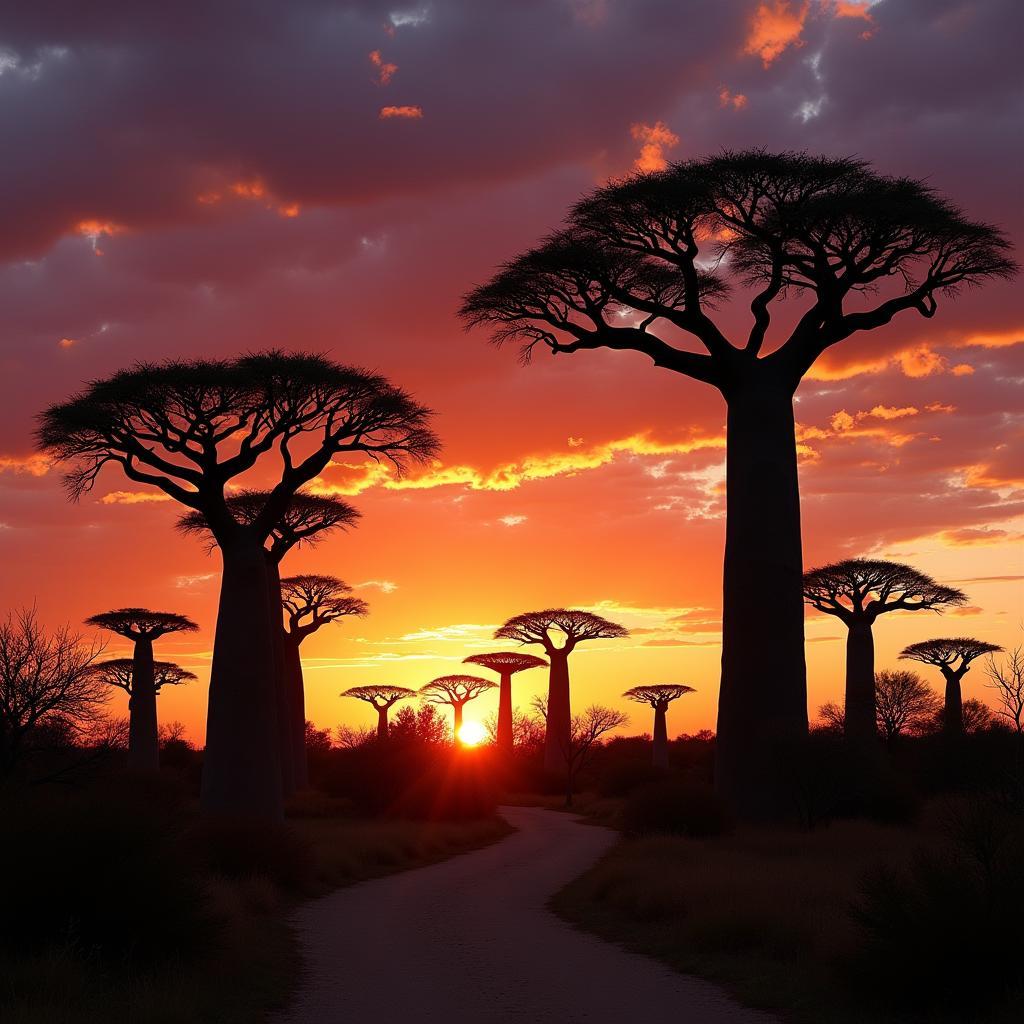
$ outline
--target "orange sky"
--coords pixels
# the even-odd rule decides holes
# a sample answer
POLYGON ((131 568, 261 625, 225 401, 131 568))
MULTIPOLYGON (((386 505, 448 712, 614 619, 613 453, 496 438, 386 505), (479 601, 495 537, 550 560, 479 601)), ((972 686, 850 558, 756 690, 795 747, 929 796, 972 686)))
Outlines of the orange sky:
MULTIPOLYGON (((212 16, 198 34, 136 19, 131 8, 67 18, 61 43, 27 11, 0 28, 0 104, 8 137, 21 139, 0 174, 8 227, 0 256, 0 595, 6 607, 33 603, 52 625, 128 603, 189 614, 202 626, 198 634, 161 640, 157 653, 196 672, 200 681, 160 696, 161 716, 202 737, 219 564, 199 543, 173 533, 174 503, 138 500, 138 488, 111 472, 80 506, 66 504, 55 473, 31 453, 32 414, 90 379, 138 359, 225 354, 267 345, 311 347, 382 371, 434 408, 445 448, 440 463, 399 484, 365 464, 330 467, 316 488, 349 496, 364 514, 359 529, 288 557, 284 572, 332 572, 356 586, 372 615, 325 629, 304 644, 309 715, 320 725, 371 724, 372 709, 337 696, 346 687, 381 681, 416 687, 493 645, 488 636, 510 614, 555 604, 592 608, 634 629, 630 640, 583 644, 572 660, 574 703, 619 703, 622 690, 644 682, 687 682, 699 691, 672 706, 671 734, 715 724, 722 543, 723 404, 710 387, 652 368, 642 356, 606 352, 537 359, 528 369, 455 322, 459 296, 501 261, 540 238, 583 191, 613 175, 740 144, 859 154, 889 172, 926 176, 976 215, 1021 234, 1016 122, 1022 91, 998 53, 1013 5, 789 2, 709 4, 702 18, 683 18, 678 4, 554 0, 535 6, 441 3, 420 8, 354 3, 342 23, 313 0, 303 22, 251 24, 248 50, 236 46, 236 26, 212 16), (541 83, 520 56, 528 44, 548 74, 541 83), (267 82, 266 65, 283 44, 287 58, 267 82), (611 90, 608 68, 633 69, 611 90), (114 62, 118 47, 139 60, 114 62)), ((1008 646, 1020 641, 1024 495, 1020 382, 1024 374, 1024 318, 1015 287, 998 285, 945 304, 934 320, 910 319, 841 345, 811 372, 798 394, 806 564, 859 554, 898 558, 968 591, 971 605, 951 615, 891 613, 875 626, 878 667, 892 667, 902 645, 932 636, 964 633, 1008 646)), ((810 709, 842 693, 842 625, 808 612, 810 709)), ((517 703, 545 689, 543 670, 517 676, 517 703)), ((496 710, 492 695, 468 705, 467 717, 482 719, 496 710)), ((740 300, 721 313, 727 333, 745 321, 740 300)), ((986 696, 979 666, 965 680, 965 696, 986 696)), ((651 728, 643 709, 629 705, 632 732, 651 728)))

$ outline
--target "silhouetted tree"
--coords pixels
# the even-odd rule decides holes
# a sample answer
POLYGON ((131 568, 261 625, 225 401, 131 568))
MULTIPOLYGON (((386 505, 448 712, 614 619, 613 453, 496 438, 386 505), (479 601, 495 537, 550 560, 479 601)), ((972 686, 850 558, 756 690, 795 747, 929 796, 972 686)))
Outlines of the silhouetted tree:
POLYGON ((497 688, 497 684, 489 680, 470 675, 453 674, 439 677, 424 685, 417 693, 427 701, 436 705, 450 705, 453 710, 453 735, 458 742, 463 719, 463 711, 465 704, 491 689, 497 688))
POLYGON ((940 707, 938 696, 913 671, 881 670, 875 675, 875 695, 877 728, 889 743, 906 732, 918 732, 925 729, 940 707))
MULTIPOLYGON (((358 523, 360 512, 343 500, 299 492, 291 496, 279 520, 271 526, 265 545, 269 594, 271 608, 282 608, 280 564, 291 549, 301 545, 313 546, 319 543, 326 532, 335 529, 349 529, 358 523)), ((291 656, 284 634, 282 618, 279 614, 272 623, 276 680, 277 712, 283 792, 287 796, 308 785, 308 764, 306 742, 304 691, 300 664, 291 656)), ((270 492, 250 489, 236 493, 227 500, 228 510, 238 523, 250 527, 256 522, 270 498, 270 492)), ((202 512, 192 511, 178 519, 177 528, 183 532, 208 537, 212 547, 217 546, 202 512)))
POLYGON ((655 713, 653 731, 653 763, 655 767, 667 769, 669 765, 669 755, 667 725, 667 710, 670 703, 688 693, 696 692, 694 688, 683 684, 654 684, 634 687, 626 691, 623 696, 635 702, 646 704, 654 709, 655 713))
POLYGON ((388 715, 391 707, 400 701, 411 699, 417 696, 416 691, 404 687, 384 684, 385 685, 366 685, 354 687, 342 692, 340 696, 356 698, 368 703, 377 711, 378 721, 376 735, 378 740, 386 740, 389 734, 388 715))
POLYGON ((793 397, 802 377, 826 350, 859 332, 881 328, 905 311, 932 318, 940 297, 991 278, 1008 278, 1016 269, 1003 234, 986 224, 971 221, 924 182, 878 175, 864 161, 755 150, 678 163, 653 174, 636 174, 595 190, 572 209, 565 228, 507 264, 486 284, 466 295, 460 313, 468 325, 491 325, 494 342, 521 341, 524 362, 538 345, 558 354, 601 348, 642 353, 658 366, 712 385, 727 402, 727 515, 723 613, 723 657, 717 745, 716 782, 742 815, 762 817, 787 813, 791 804, 787 776, 774 748, 806 735, 807 719, 801 588, 802 561, 793 397), (740 341, 733 319, 711 317, 732 282, 751 290, 749 329, 740 341), (790 296, 803 299, 782 342, 763 351, 776 304, 790 296), (772 681, 765 683, 764 656, 772 650, 772 681), (694 339, 704 351, 686 349, 686 340, 694 339), (770 581, 771 600, 764 600, 765 581, 770 581))
POLYGON ((305 716, 304 683, 300 648, 305 639, 327 624, 349 616, 365 616, 370 611, 366 602, 352 596, 352 588, 334 576, 302 573, 279 581, 281 599, 286 619, 284 634, 284 676, 288 683, 288 713, 293 724, 291 733, 293 764, 293 781, 296 788, 305 788, 308 784, 308 758, 305 743, 305 716), (295 736, 294 725, 296 715, 300 715, 303 725, 301 741, 295 736))
MULTIPOLYGON (((518 707, 512 710, 512 725, 513 749, 530 755, 542 753, 545 739, 545 717, 521 711, 518 707)), ((498 715, 489 715, 485 722, 490 741, 496 745, 498 732, 498 715)))
POLYGON ((50 408, 40 416, 39 444, 52 458, 72 464, 64 480, 73 499, 91 490, 105 465, 117 466, 133 482, 156 487, 186 507, 202 513, 222 554, 223 574, 213 655, 201 798, 206 811, 279 818, 283 812, 274 648, 279 610, 270 603, 265 542, 300 488, 322 472, 336 454, 358 452, 388 460, 398 468, 435 455, 439 443, 428 427, 430 412, 380 375, 337 364, 322 355, 271 351, 231 359, 142 364, 90 384, 67 402, 50 408), (265 506, 252 523, 240 523, 228 508, 229 484, 258 465, 266 477, 276 456, 278 471, 265 506))
POLYGON ((547 665, 544 659, 532 655, 516 652, 496 652, 492 653, 472 655, 464 659, 464 663, 478 665, 499 674, 499 703, 495 741, 497 749, 510 753, 514 746, 513 710, 512 703, 512 676, 518 672, 547 665))
POLYGON ((1001 647, 971 638, 955 638, 933 639, 912 644, 904 648, 898 656, 902 659, 913 660, 938 667, 945 681, 945 699, 943 709, 943 731, 949 735, 961 735, 965 731, 963 716, 961 681, 970 668, 972 662, 983 655, 1002 651, 1001 647))
POLYGON ((495 632, 495 639, 515 640, 523 644, 539 644, 545 650, 550 666, 546 719, 544 766, 548 772, 564 772, 567 766, 566 759, 571 723, 570 685, 568 658, 579 643, 590 640, 621 638, 629 635, 626 628, 599 615, 576 609, 547 609, 523 614, 511 618, 495 632), (561 647, 555 645, 558 633, 566 637, 561 647))
POLYGON ((437 707, 429 703, 417 709, 407 705, 400 708, 389 728, 389 734, 391 741, 435 747, 446 745, 452 740, 447 723, 437 707))
POLYGON ((872 628, 879 615, 894 611, 940 610, 944 607, 963 605, 968 598, 961 590, 940 585, 929 576, 901 563, 881 560, 851 559, 824 565, 809 571, 803 577, 803 590, 806 601, 819 611, 839 618, 847 628, 845 711, 845 736, 853 743, 863 745, 873 740, 877 734, 875 698, 874 649, 872 628))
POLYGON ((566 781, 566 807, 572 806, 576 778, 590 761, 602 737, 609 732, 628 723, 629 717, 624 712, 594 704, 588 707, 580 714, 572 717, 568 739, 563 752, 564 761, 567 766, 566 781))
POLYGON ((1024 648, 1018 647, 1010 651, 1003 663, 997 663, 994 657, 990 656, 986 666, 986 671, 989 681, 987 685, 995 690, 999 703, 997 713, 1008 720, 1019 737, 1024 736, 1024 648))
POLYGON ((147 609, 130 607, 94 615, 85 620, 86 624, 110 631, 131 640, 134 646, 132 661, 129 712, 129 733, 128 764, 133 770, 154 772, 159 769, 159 748, 156 697, 158 687, 156 682, 153 642, 166 634, 197 631, 198 626, 185 616, 174 613, 154 612, 147 609))
POLYGON ((843 707, 835 702, 828 702, 818 707, 818 717, 817 730, 837 735, 842 736, 845 730, 845 715, 843 707))
POLYGON ((305 740, 304 747, 307 753, 316 755, 329 752, 333 747, 330 729, 318 729, 313 721, 306 720, 304 727, 305 740))
POLYGON ((33 739, 46 730, 56 726, 71 734, 83 734, 103 719, 102 709, 111 692, 93 672, 93 665, 103 652, 103 645, 97 642, 87 643, 66 625, 48 634, 39 621, 35 609, 10 612, 0 624, 0 770, 5 774, 12 772, 32 746, 33 739))

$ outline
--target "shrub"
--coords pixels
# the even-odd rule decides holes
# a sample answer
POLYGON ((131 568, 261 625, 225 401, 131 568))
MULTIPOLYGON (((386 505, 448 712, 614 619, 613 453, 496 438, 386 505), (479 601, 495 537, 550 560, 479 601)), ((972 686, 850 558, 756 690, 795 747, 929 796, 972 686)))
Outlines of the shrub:
POLYGON ((623 812, 623 824, 625 832, 636 835, 659 833, 701 838, 721 835, 731 830, 732 822, 725 805, 709 786, 688 783, 675 779, 668 779, 634 791, 628 796, 623 812))
POLYGON ((189 833, 189 846, 207 873, 232 879, 245 879, 255 876, 262 877, 289 891, 302 893, 311 891, 313 864, 310 848, 286 825, 276 825, 244 819, 209 819, 197 823, 189 833))

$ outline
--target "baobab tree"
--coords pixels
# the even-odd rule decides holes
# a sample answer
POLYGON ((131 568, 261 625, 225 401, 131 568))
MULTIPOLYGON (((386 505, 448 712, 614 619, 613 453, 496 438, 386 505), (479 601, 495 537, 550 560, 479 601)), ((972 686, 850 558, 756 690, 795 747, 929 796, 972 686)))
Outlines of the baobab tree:
POLYGON ((462 724, 465 704, 497 686, 494 682, 476 676, 460 674, 453 674, 436 678, 422 687, 418 692, 427 702, 437 705, 450 705, 453 710, 453 737, 458 743, 462 724))
POLYGON ((157 488, 187 508, 201 512, 221 553, 223 572, 212 663, 201 801, 206 811, 279 819, 283 813, 274 647, 279 609, 270 605, 265 542, 288 507, 289 499, 342 452, 388 460, 397 470, 435 455, 439 442, 429 428, 430 411, 380 375, 341 365, 319 354, 268 351, 228 360, 173 361, 135 366, 88 385, 78 395, 41 413, 37 437, 41 449, 56 460, 70 464, 64 480, 72 500, 92 490, 105 466, 117 467, 131 482, 157 488), (228 508, 230 484, 258 466, 261 476, 274 480, 264 507, 251 523, 240 522, 228 508))
POLYGON ((889 744, 906 732, 918 731, 926 728, 939 709, 940 703, 936 695, 915 672, 904 670, 880 670, 875 677, 875 695, 877 727, 889 744))
POLYGON ((653 763, 656 768, 668 769, 669 759, 667 725, 667 710, 670 703, 689 693, 696 692, 694 688, 684 684, 656 684, 637 686, 629 689, 622 695, 627 699, 647 705, 654 709, 653 744, 653 763))
POLYGON ((548 696, 546 708, 546 729, 543 767, 550 772, 565 772, 567 768, 566 752, 568 748, 572 721, 568 659, 579 643, 592 640, 621 638, 630 635, 626 628, 599 615, 578 609, 547 609, 540 611, 523 613, 508 620, 494 633, 495 639, 515 640, 525 645, 538 643, 545 651, 550 667, 548 696), (562 646, 557 646, 557 635, 565 636, 562 646))
POLYGON ((491 653, 472 655, 464 659, 464 663, 478 665, 499 674, 499 702, 495 740, 497 749, 511 754, 514 744, 512 689, 512 677, 519 672, 547 665, 545 660, 536 656, 518 652, 495 652, 491 653))
POLYGON ((852 744, 866 746, 877 737, 875 686, 873 625, 880 615, 896 611, 940 610, 965 604, 968 597, 960 590, 939 584, 928 575, 902 563, 880 560, 850 559, 824 565, 808 571, 803 578, 803 591, 806 602, 823 613, 837 617, 847 627, 845 707, 845 736, 852 744))
POLYGON ((382 684, 384 685, 366 685, 354 687, 342 692, 340 696, 355 698, 368 703, 376 710, 378 717, 376 736, 379 741, 387 740, 389 732, 388 714, 392 706, 400 701, 411 699, 417 696, 416 691, 400 686, 382 684))
MULTIPOLYGON (((280 566, 286 554, 297 546, 313 546, 322 541, 325 533, 337 529, 348 530, 358 523, 361 514, 351 504, 339 499, 299 492, 291 496, 279 520, 273 524, 264 544, 267 562, 268 591, 271 607, 280 609, 282 605, 280 566)), ((272 622, 277 702, 277 719, 283 792, 286 797, 308 785, 308 771, 302 671, 289 656, 280 613, 272 622)), ((227 501, 228 512, 241 524, 250 526, 256 521, 270 497, 270 492, 249 489, 235 493, 227 501)), ((182 533, 206 536, 212 548, 216 545, 204 515, 196 510, 179 517, 177 527, 182 533)))
POLYGON ((157 771, 159 766, 159 745, 156 700, 157 691, 153 645, 155 640, 172 633, 197 631, 198 625, 184 615, 132 607, 118 609, 88 617, 85 624, 113 632, 133 641, 132 672, 129 731, 128 766, 137 771, 157 771))
POLYGON ((827 349, 861 332, 879 329, 904 313, 933 318, 940 300, 965 287, 1016 273, 1007 239, 994 226, 972 221, 924 182, 880 175, 862 160, 751 150, 673 164, 661 172, 636 174, 596 189, 573 207, 563 228, 502 267, 491 280, 466 295, 460 312, 467 326, 488 325, 497 344, 519 341, 524 363, 538 347, 557 355, 601 348, 639 353, 659 367, 716 387, 727 405, 727 517, 724 573, 722 674, 716 748, 716 783, 743 817, 775 817, 788 813, 793 799, 776 749, 807 735, 807 717, 801 586, 802 560, 793 396, 803 376, 827 349), (736 285, 750 304, 749 329, 714 313, 736 285), (789 334, 768 340, 777 307, 786 300, 795 308, 785 311, 789 334), (763 656, 772 650, 772 677, 766 686, 763 656), (764 600, 764 581, 771 581, 771 600, 764 600))
POLYGON ((899 657, 938 667, 945 681, 945 697, 942 716, 943 732, 951 736, 963 735, 965 731, 961 682, 972 662, 983 655, 1000 652, 1002 647, 972 638, 959 637, 926 640, 909 645, 901 651, 899 657))
POLYGON ((293 727, 290 734, 293 763, 293 785, 300 790, 308 785, 308 761, 305 742, 305 715, 304 682, 300 651, 303 641, 323 626, 349 616, 366 616, 370 606, 363 600, 352 596, 352 588, 332 575, 301 574, 280 580, 281 601, 286 620, 284 635, 284 675, 288 683, 288 714, 293 724, 299 716, 303 726, 301 739, 297 738, 293 727))

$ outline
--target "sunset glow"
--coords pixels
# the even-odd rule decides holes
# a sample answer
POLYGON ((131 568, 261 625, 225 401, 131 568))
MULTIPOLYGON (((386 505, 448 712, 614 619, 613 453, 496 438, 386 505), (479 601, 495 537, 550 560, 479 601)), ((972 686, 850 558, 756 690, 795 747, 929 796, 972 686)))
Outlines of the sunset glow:
POLYGON ((458 737, 459 741, 463 746, 472 747, 482 744, 488 739, 488 733, 486 727, 480 722, 472 720, 468 720, 464 722, 459 731, 458 737))

